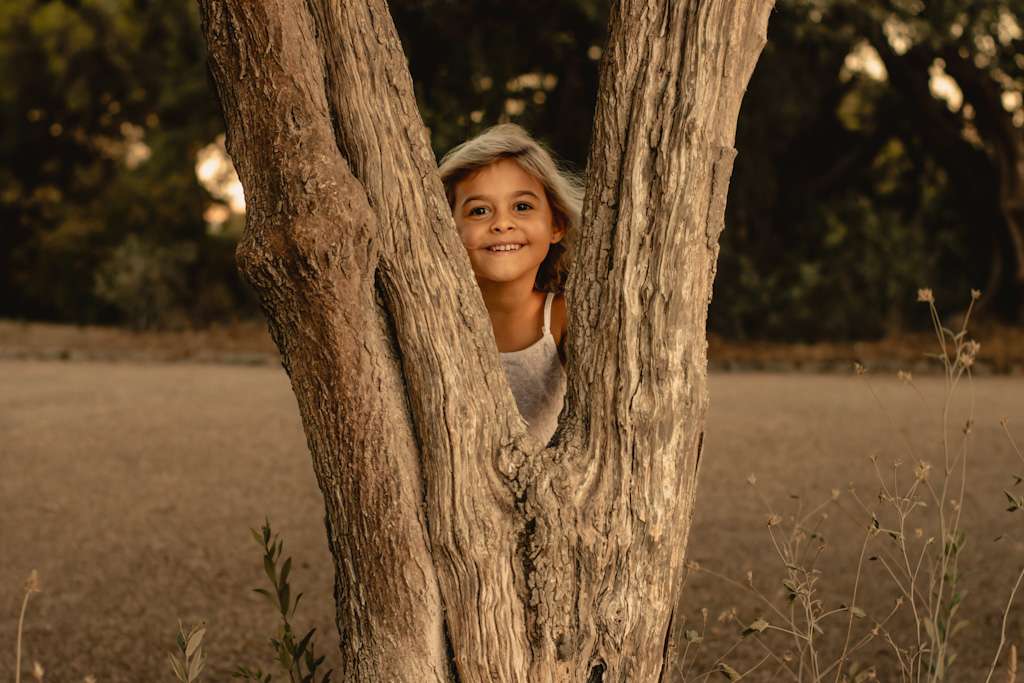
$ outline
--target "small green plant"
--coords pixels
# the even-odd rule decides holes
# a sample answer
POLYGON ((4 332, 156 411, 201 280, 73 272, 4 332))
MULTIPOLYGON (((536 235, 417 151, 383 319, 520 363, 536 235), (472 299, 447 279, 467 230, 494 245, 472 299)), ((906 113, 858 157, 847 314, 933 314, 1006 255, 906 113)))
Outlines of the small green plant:
MULTIPOLYGON (((293 560, 290 556, 280 562, 284 545, 278 534, 273 533, 268 519, 259 532, 251 529, 254 539, 263 547, 263 562, 266 575, 273 589, 255 588, 255 592, 265 597, 282 618, 278 635, 270 640, 274 651, 276 663, 288 674, 290 683, 329 683, 333 672, 329 670, 317 679, 317 672, 324 662, 325 656, 316 657, 314 638, 315 628, 311 629, 298 639, 291 623, 303 593, 296 594, 293 601, 289 576, 293 560)), ((273 674, 263 672, 260 668, 252 669, 240 666, 232 674, 234 678, 270 683, 273 674)))
POLYGON ((179 632, 176 639, 179 654, 168 653, 168 658, 176 679, 182 683, 196 683, 205 665, 206 657, 202 644, 206 629, 203 623, 194 626, 186 633, 183 626, 179 620, 179 632))

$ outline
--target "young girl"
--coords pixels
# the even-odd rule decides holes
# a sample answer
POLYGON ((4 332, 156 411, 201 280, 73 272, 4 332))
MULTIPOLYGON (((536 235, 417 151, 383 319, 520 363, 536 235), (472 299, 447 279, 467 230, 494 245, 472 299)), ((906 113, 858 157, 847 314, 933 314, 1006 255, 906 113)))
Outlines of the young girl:
POLYGON ((579 226, 583 192, 580 180, 557 165, 550 153, 516 124, 500 124, 450 150, 442 159, 439 170, 453 215, 486 305, 503 365, 519 410, 534 436, 546 444, 553 435, 562 406, 566 380, 563 369, 566 319, 563 289, 569 258, 568 238, 579 226))

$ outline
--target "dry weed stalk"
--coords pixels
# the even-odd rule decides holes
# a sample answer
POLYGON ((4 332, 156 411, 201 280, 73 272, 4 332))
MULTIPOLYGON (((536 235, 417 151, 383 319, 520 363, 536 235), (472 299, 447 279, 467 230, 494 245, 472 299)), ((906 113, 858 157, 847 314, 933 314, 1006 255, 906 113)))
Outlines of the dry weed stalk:
MULTIPOLYGON (((24 620, 29 600, 32 594, 41 592, 41 584, 37 570, 32 570, 24 585, 24 596, 17 627, 16 636, 16 650, 15 673, 14 679, 15 683, 20 683, 21 677, 21 665, 22 643, 24 620)), ((44 681, 45 669, 39 661, 33 660, 31 673, 34 680, 40 683, 44 681)), ((82 683, 97 683, 95 677, 91 675, 86 675, 82 683)))
MULTIPOLYGON (((32 594, 41 592, 39 576, 37 570, 32 570, 24 586, 24 596, 17 627, 16 640, 15 683, 20 683, 21 671, 21 662, 22 640, 24 620, 29 600, 32 594)), ((38 680, 42 680, 43 671, 41 666, 38 662, 34 662, 33 674, 38 680)))
MULTIPOLYGON (((893 420, 874 387, 866 367, 856 362, 855 373, 865 384, 915 464, 910 478, 897 459, 885 473, 874 455, 870 459, 879 483, 878 506, 868 505, 851 485, 849 491, 857 509, 852 512, 839 502, 840 492, 834 489, 830 499, 804 514, 801 504, 788 518, 776 513, 757 489, 756 476, 747 478, 766 510, 768 534, 773 548, 784 569, 785 606, 781 608, 755 586, 751 573, 743 583, 691 563, 690 568, 702 571, 756 596, 766 611, 744 627, 739 636, 752 639, 766 654, 757 666, 771 660, 778 664, 771 680, 855 683, 877 680, 875 669, 853 659, 869 643, 879 639, 893 654, 901 683, 937 683, 948 680, 950 666, 955 662, 954 638, 968 623, 958 616, 964 595, 959 585, 959 565, 966 538, 961 525, 975 404, 971 371, 981 345, 966 336, 971 313, 981 293, 974 289, 959 332, 942 326, 931 290, 920 289, 917 300, 927 303, 940 352, 932 356, 942 362, 946 386, 941 411, 941 454, 935 477, 932 464, 921 458, 907 435, 893 420), (865 517, 869 520, 861 546, 849 602, 827 607, 820 588, 821 572, 816 566, 827 546, 821 529, 831 504, 862 528, 865 517), (889 613, 873 619, 861 607, 865 561, 877 562, 899 593, 889 613), (953 399, 965 379, 971 390, 967 419, 959 426, 960 442, 953 444, 951 411, 953 399), (913 621, 909 635, 894 633, 888 626, 895 615, 906 609, 913 621), (825 642, 823 623, 838 616, 843 619, 840 641, 825 642), (784 636, 790 648, 780 656, 767 635, 784 636)), ((991 679, 1003 650, 1008 613, 1024 577, 1023 569, 1005 605, 1000 639, 987 680, 991 679)), ((737 647, 738 640, 702 675, 704 681, 713 672, 725 673, 730 680, 740 680, 722 669, 723 659, 737 647)), ((900 371, 896 377, 914 390, 923 404, 927 403, 909 372, 900 371)), ((1016 647, 1011 647, 1008 680, 1016 679, 1016 647)), ((1016 498, 1007 492, 1012 509, 1024 509, 1024 496, 1016 498)), ((1024 455, 1014 442, 1004 419, 1003 427, 1015 452, 1024 462, 1024 455)))

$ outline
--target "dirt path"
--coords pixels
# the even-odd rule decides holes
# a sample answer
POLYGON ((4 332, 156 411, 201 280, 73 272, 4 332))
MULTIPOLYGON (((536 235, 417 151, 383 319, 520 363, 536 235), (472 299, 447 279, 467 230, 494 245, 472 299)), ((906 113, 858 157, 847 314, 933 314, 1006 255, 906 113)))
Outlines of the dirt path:
MULTIPOLYGON (((322 503, 312 475, 294 401, 283 373, 277 368, 210 365, 0 361, 0 679, 9 681, 22 582, 32 568, 39 568, 44 590, 30 603, 25 642, 27 658, 42 661, 49 681, 78 681, 91 672, 101 683, 170 680, 165 654, 172 646, 177 621, 208 621, 209 681, 225 681, 236 664, 269 665, 267 641, 276 625, 269 610, 250 590, 263 582, 259 551, 247 531, 269 516, 296 562, 292 582, 305 593, 298 622, 317 626, 327 653, 333 654, 332 577, 322 531, 322 503)), ((855 482, 870 503, 877 488, 867 456, 876 450, 884 462, 896 455, 908 463, 906 438, 919 456, 936 462, 941 379, 918 380, 925 402, 910 388, 885 377, 873 381, 887 410, 882 411, 859 379, 839 376, 722 374, 711 377, 712 402, 690 558, 740 578, 750 569, 760 589, 774 596, 784 572, 767 539, 766 513, 744 479, 753 472, 765 497, 783 513, 793 508, 795 494, 809 503, 827 499, 831 490, 855 482)), ((997 418, 1008 415, 1019 441, 1024 441, 1024 379, 992 376, 977 381, 971 483, 963 505, 973 558, 961 568, 970 592, 964 610, 973 623, 961 634, 962 681, 991 657, 998 635, 998 614, 1017 568, 1024 563, 1023 513, 1007 514, 1002 489, 1011 485, 1010 472, 1024 472, 1001 434, 997 418)), ((720 611, 735 605, 748 623, 757 611, 734 590, 703 574, 690 576, 682 610, 692 620, 705 605, 721 638, 707 647, 716 653, 730 642, 737 625, 713 621, 720 611)), ((825 535, 833 549, 823 562, 825 587, 849 587, 867 518, 848 520, 836 512, 825 535)), ((871 577, 862 603, 872 615, 892 598, 886 582, 871 577)), ((737 666, 757 659, 757 646, 729 657, 737 666)), ((1014 615, 1009 633, 1020 644, 1022 619, 1014 615)), ((886 661, 876 646, 863 651, 865 661, 886 661)))

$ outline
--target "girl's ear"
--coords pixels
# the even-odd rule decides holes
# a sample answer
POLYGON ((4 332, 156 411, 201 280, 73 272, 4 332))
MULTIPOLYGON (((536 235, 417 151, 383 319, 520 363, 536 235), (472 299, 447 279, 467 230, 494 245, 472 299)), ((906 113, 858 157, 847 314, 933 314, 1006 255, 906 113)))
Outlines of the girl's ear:
POLYGON ((553 221, 551 242, 552 244, 560 242, 565 237, 566 233, 564 221, 561 217, 556 217, 553 221))

